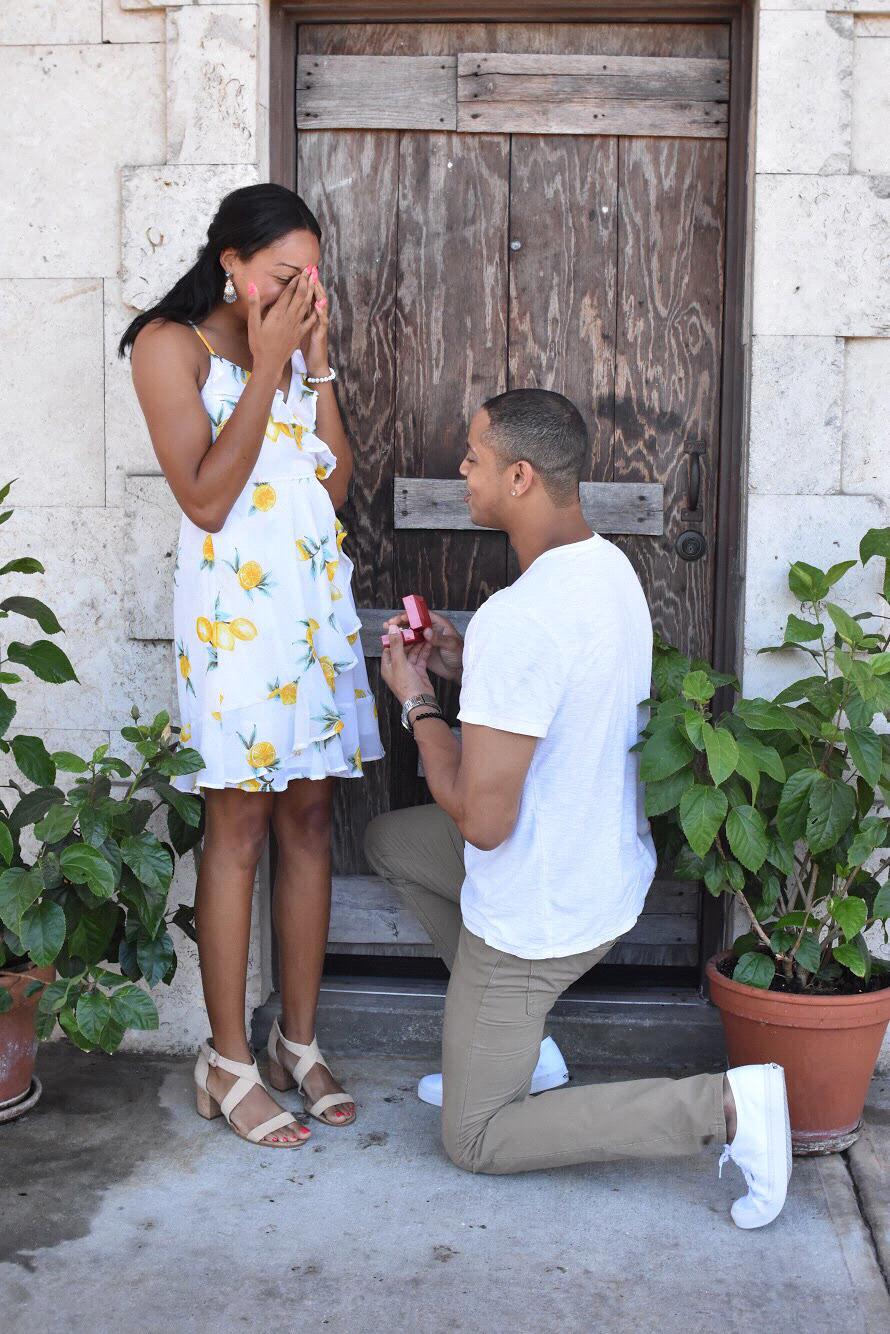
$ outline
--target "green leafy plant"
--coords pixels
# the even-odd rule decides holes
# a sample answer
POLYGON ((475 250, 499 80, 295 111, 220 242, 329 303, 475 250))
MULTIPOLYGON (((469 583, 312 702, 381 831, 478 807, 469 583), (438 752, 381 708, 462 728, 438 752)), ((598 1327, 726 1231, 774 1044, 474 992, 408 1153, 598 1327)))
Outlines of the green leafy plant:
MULTIPOLYGON (((23 734, 7 738, 17 704, 5 689, 22 681, 8 666, 21 665, 45 682, 60 683, 77 679, 67 655, 48 639, 30 643, 10 642, 0 654, 0 745, 32 788, 10 779, 17 800, 0 803, 0 968, 8 973, 33 965, 54 965, 58 978, 50 984, 34 981, 25 994, 38 993, 38 1035, 47 1038, 58 1022, 70 1039, 83 1049, 116 1050, 126 1030, 158 1027, 157 1009, 147 987, 172 980, 177 958, 168 928, 173 921, 192 935, 190 909, 167 910, 175 857, 197 849, 201 834, 202 802, 172 786, 171 777, 203 768, 201 754, 183 745, 166 712, 140 726, 137 706, 120 734, 140 756, 135 767, 100 745, 88 759, 66 751, 49 752, 41 739, 23 734), (157 811, 165 811, 169 842, 160 840, 147 826, 157 811), (72 776, 67 792, 56 784, 60 772, 72 776)), ((14 596, 0 601, 0 620, 15 615, 35 621, 47 635, 63 633, 53 611, 37 599, 14 596)), ((29 557, 6 562, 0 575, 43 573, 41 562, 29 557)), ((12 1006, 10 992, 0 983, 0 1013, 12 1006)), ((7 497, 11 484, 0 490, 0 504, 7 497)), ((14 511, 6 510, 0 517, 4 523, 14 511)))
MULTIPOLYGON (((673 864, 676 878, 703 880, 711 895, 729 894, 745 912, 751 929, 736 941, 733 979, 757 987, 820 993, 857 990, 889 983, 887 964, 872 956, 865 933, 877 926, 888 941, 890 833, 885 804, 890 800, 890 737, 875 729, 876 718, 890 716, 890 607, 851 615, 832 599, 832 590, 858 562, 850 559, 823 570, 800 561, 790 567, 788 582, 802 613, 789 615, 782 644, 761 651, 802 654, 810 659, 810 672, 772 698, 738 698, 727 710, 714 708, 718 689, 738 691, 738 681, 658 640, 655 646, 650 720, 638 745, 647 811, 661 855, 673 864)), ((890 528, 870 530, 861 540, 859 558, 864 567, 873 557, 884 558, 883 603, 890 604, 890 528)))

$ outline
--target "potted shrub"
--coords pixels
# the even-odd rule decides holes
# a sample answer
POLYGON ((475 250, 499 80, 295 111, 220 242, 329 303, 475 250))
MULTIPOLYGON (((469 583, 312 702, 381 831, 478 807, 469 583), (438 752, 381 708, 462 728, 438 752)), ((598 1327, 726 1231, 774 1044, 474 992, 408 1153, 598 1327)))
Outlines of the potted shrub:
MULTIPOLYGON (((69 659, 50 639, 27 643, 13 641, 0 647, 0 747, 33 788, 27 790, 14 778, 8 781, 16 799, 0 803, 0 1120, 8 1120, 33 1106, 41 1092, 33 1074, 37 1038, 50 1036, 58 1022, 67 1036, 84 1050, 116 1050, 127 1028, 157 1028, 157 1010, 147 988, 171 980, 177 963, 167 924, 172 920, 189 929, 189 909, 168 913, 167 900, 175 856, 196 847, 200 837, 202 802, 173 788, 169 777, 203 767, 199 752, 182 746, 165 712, 141 726, 137 708, 122 735, 140 756, 135 767, 99 746, 88 759, 66 752, 49 753, 39 737, 9 734, 17 705, 6 689, 22 680, 10 667, 23 667, 50 684, 77 680, 69 659), (164 807, 169 843, 148 830, 149 819, 164 807), (67 792, 57 782, 60 773, 70 775, 67 792)), ((35 621, 46 634, 57 635, 62 629, 52 611, 37 599, 12 595, 0 602, 0 619, 15 615, 35 621)), ((0 575, 41 573, 41 562, 29 557, 11 560, 0 569, 0 575)), ((0 490, 1 503, 10 488, 0 490)))
POLYGON ((738 689, 738 682, 658 641, 655 648, 650 721, 638 746, 647 806, 661 854, 673 862, 676 877, 701 879, 712 896, 727 895, 741 910, 748 928, 731 949, 707 963, 711 998, 721 1011, 731 1064, 774 1061, 786 1068, 795 1152, 832 1152, 852 1144, 858 1133, 866 1093, 890 1015, 890 969, 869 947, 876 936, 888 941, 890 824, 884 804, 890 797, 890 737, 875 730, 876 719, 890 716, 890 573, 890 529, 874 529, 861 540, 860 562, 884 558, 883 609, 851 615, 833 601, 832 590, 857 561, 844 561, 824 571, 800 561, 791 566, 787 582, 802 611, 788 617, 783 644, 761 651, 795 653, 809 659, 806 674, 771 699, 737 697, 730 708, 715 708, 715 695, 738 689))

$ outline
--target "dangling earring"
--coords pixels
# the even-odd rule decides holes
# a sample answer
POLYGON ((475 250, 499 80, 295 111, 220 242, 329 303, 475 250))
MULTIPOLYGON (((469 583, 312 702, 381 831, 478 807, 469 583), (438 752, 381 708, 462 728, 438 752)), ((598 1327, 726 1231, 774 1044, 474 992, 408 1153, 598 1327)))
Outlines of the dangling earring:
POLYGON ((237 293, 232 280, 231 273, 226 271, 226 282, 224 287, 223 298, 226 303, 231 304, 237 300, 237 293))

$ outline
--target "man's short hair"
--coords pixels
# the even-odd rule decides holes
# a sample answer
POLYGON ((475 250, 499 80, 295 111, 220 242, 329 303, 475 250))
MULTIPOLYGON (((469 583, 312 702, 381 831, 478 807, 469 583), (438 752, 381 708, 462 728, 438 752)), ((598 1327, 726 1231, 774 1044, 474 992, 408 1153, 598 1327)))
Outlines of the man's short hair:
POLYGON ((485 437, 505 467, 522 460, 532 465, 555 504, 561 506, 571 504, 578 494, 578 487, 588 447, 588 432, 580 412, 569 399, 558 393, 536 388, 510 390, 494 397, 482 404, 491 422, 485 437))

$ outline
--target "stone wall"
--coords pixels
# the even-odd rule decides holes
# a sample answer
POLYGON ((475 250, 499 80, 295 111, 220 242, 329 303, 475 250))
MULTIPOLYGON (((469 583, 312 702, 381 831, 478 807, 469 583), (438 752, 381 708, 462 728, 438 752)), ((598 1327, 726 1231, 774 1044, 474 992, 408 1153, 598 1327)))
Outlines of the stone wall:
MULTIPOLYGON (((81 685, 21 687, 18 725, 45 734, 51 746, 76 750, 114 739, 135 699, 146 712, 174 704, 167 569, 176 520, 115 342, 134 312, 149 305, 193 256, 216 200, 229 189, 267 176, 268 0, 250 4, 223 0, 18 0, 0 9, 0 87, 9 152, 0 167, 0 214, 5 245, 0 258, 0 332, 6 385, 0 431, 4 477, 16 475, 17 516, 0 530, 0 553, 38 555, 48 575, 22 582, 58 609, 81 685)), ((890 0, 837 0, 829 12, 818 0, 763 0, 757 22, 751 303, 746 316, 751 377, 743 666, 748 691, 768 690, 792 670, 784 661, 756 656, 757 647, 775 641, 790 608, 785 583, 787 563, 799 557, 824 565, 854 553, 861 531, 890 517, 890 0)), ((194 954, 186 944, 174 989, 161 995, 162 1028, 133 1040, 174 1049, 192 1047, 205 1028, 194 954)), ((268 991, 257 913, 248 1006, 268 991)), ((176 879, 175 898, 193 892, 186 866, 176 879)))

